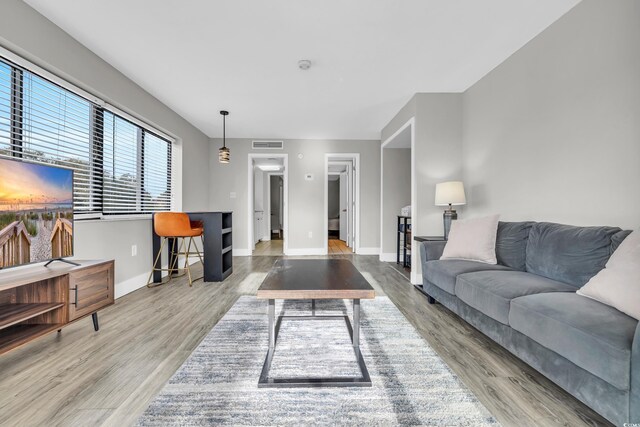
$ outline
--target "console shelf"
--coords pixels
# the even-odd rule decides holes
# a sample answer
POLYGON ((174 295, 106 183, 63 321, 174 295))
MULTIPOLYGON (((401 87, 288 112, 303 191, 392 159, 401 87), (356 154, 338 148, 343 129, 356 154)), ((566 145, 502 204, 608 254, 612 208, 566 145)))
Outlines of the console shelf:
POLYGON ((64 306, 64 303, 60 302, 61 303, 25 303, 7 304, 0 307, 0 330, 51 311, 58 309, 64 306))
POLYGON ((62 328, 65 325, 61 323, 59 324, 17 324, 4 329, 0 331, 0 353, 19 346, 48 333, 62 328))

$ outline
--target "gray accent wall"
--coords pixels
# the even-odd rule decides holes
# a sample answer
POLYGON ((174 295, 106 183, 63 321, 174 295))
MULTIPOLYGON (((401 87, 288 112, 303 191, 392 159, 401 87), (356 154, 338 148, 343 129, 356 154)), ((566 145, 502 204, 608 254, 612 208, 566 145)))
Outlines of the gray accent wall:
MULTIPOLYGON (((0 45, 9 50, 92 94, 178 138, 182 151, 183 170, 182 177, 182 198, 184 210, 206 210, 209 206, 209 141, 206 136, 173 111, 22 1, 18 0, 3 0, 0 4, 0 45)), ((112 258, 116 260, 115 278, 116 282, 116 296, 146 284, 146 276, 151 267, 151 223, 149 219, 75 222, 75 253, 78 258, 112 258), (138 253, 135 257, 130 256, 133 243, 137 245, 138 253)))
POLYGON ((383 151, 384 160, 383 167, 383 182, 382 180, 384 202, 382 206, 382 243, 381 254, 396 254, 397 236, 396 229, 397 221, 397 215, 399 215, 402 208, 411 204, 411 150, 406 148, 385 148, 383 151))
MULTIPOLYGON (((452 93, 418 93, 400 111, 381 132, 384 141, 392 136, 413 117, 415 139, 413 147, 414 164, 411 170, 416 192, 411 197, 411 203, 414 209, 412 216, 416 219, 412 224, 412 235, 443 235, 442 208, 434 205, 436 184, 443 181, 458 180, 462 179, 462 112, 463 105, 462 94, 452 93)), ((412 283, 421 283, 421 266, 419 262, 412 262, 412 283)), ((383 176, 384 181, 400 172, 385 166, 383 176)), ((382 205, 386 207, 388 195, 394 190, 385 186, 385 191, 382 195, 382 205)), ((382 232, 384 236, 391 235, 388 229, 395 229, 395 225, 385 223, 382 232)), ((383 240, 384 252, 390 248, 386 236, 383 240)), ((416 250, 412 255, 413 259, 420 259, 416 250)), ((392 149, 383 149, 386 163, 386 153, 392 149)), ((462 214, 463 210, 457 209, 462 214)))
MULTIPOLYGON (((443 207, 435 206, 435 185, 441 181, 462 180, 462 143, 463 139, 462 128, 462 94, 450 93, 440 94, 416 94, 416 137, 415 148, 416 190, 417 200, 415 205, 419 215, 417 222, 413 227, 416 235, 442 235, 444 231, 442 219, 443 207)), ((462 214, 464 209, 460 208, 458 212, 462 214)))
POLYGON ((269 200, 271 212, 270 211, 271 219, 271 229, 269 232, 269 237, 274 230, 278 230, 282 229, 282 225, 280 222, 280 187, 283 186, 283 180, 281 176, 275 176, 271 175, 269 183, 270 187, 270 200, 269 200))
MULTIPOLYGON (((417 224, 412 225, 419 235, 439 235, 443 234, 442 217, 443 208, 434 206, 436 183, 445 181, 462 179, 462 106, 462 94, 454 93, 417 93, 400 111, 381 132, 384 141, 392 136, 410 119, 414 118, 415 133, 414 152, 416 197, 413 203, 418 213, 417 224)), ((384 173, 392 175, 399 172, 385 167, 384 173)))
MULTIPOLYGON (((217 158, 211 157, 210 162, 211 177, 210 186, 211 210, 233 210, 234 231, 233 236, 234 251, 241 254, 248 251, 247 243, 248 239, 247 222, 248 198, 247 170, 249 153, 288 154, 289 180, 289 219, 288 246, 292 251, 323 250, 325 242, 324 173, 326 153, 360 153, 360 207, 361 211, 360 232, 360 247, 379 250, 380 194, 380 140, 284 140, 284 150, 251 150, 251 139, 226 139, 231 152, 231 163, 225 165, 218 162, 217 158), (307 181, 304 176, 309 173, 313 175, 313 180, 307 181), (230 198, 232 192, 236 194, 236 199, 230 198), (297 158, 299 153, 303 155, 302 159, 297 158)), ((211 142, 213 151, 222 145, 221 139, 213 139, 211 142)))
POLYGON ((579 225, 609 225, 636 229, 640 224, 640 98, 640 2, 635 0, 584 0, 464 93, 464 180, 467 187, 468 210, 475 216, 500 212, 504 220, 527 220, 550 221, 579 225))
POLYGON ((332 180, 328 180, 328 218, 339 218, 340 212, 340 178, 332 180))

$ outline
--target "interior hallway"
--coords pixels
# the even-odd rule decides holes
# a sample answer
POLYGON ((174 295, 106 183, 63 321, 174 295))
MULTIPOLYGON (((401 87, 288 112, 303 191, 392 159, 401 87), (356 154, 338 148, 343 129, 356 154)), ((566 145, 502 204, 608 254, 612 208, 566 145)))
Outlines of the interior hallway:
POLYGON ((254 256, 279 256, 283 255, 283 240, 275 240, 271 240, 258 242, 255 246, 255 248, 252 254, 254 256))
POLYGON ((348 247, 344 241, 334 238, 329 238, 328 243, 328 254, 331 255, 349 254, 353 254, 353 251, 348 247))

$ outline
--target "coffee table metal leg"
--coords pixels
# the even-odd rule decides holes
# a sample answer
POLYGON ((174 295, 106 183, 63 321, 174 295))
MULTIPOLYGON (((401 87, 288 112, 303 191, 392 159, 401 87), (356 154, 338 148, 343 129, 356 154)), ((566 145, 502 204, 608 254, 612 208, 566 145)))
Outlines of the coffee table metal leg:
POLYGON ((276 322, 275 313, 275 300, 269 298, 268 303, 269 343, 269 347, 258 383, 258 387, 351 387, 355 386, 364 387, 371 387, 372 383, 363 357, 359 347, 360 324, 360 299, 353 299, 353 326, 348 315, 329 315, 315 316, 315 300, 312 300, 312 308, 314 312, 311 316, 297 315, 289 316, 280 314, 276 322), (344 319, 351 338, 353 348, 361 375, 361 377, 307 377, 285 378, 269 378, 269 373, 274 356, 277 337, 283 319, 287 319, 292 321, 344 319))
POLYGON ((354 321, 353 328, 353 338, 352 342, 354 347, 359 347, 360 323, 360 299, 353 299, 353 317, 354 321))
POLYGON ((268 311, 269 333, 269 349, 275 349, 275 299, 268 299, 268 311))

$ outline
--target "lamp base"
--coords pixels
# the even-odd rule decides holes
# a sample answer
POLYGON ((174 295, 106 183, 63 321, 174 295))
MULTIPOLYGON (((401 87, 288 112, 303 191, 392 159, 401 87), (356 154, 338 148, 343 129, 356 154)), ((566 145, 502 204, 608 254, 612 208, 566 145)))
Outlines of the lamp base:
POLYGON ((444 239, 448 241, 448 237, 450 230, 452 221, 457 219, 458 218, 456 210, 452 209, 446 209, 443 214, 444 234, 444 239))

